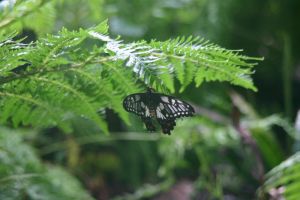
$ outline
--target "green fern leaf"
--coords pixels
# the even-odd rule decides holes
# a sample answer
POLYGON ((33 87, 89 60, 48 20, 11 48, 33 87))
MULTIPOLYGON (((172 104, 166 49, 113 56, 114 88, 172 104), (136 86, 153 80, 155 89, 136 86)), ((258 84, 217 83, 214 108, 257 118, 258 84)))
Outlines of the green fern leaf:
POLYGON ((274 168, 269 172, 268 172, 266 176, 266 180, 264 184, 260 189, 260 193, 267 193, 271 190, 281 190, 281 195, 286 199, 295 199, 295 197, 299 197, 300 195, 300 189, 299 191, 300 185, 300 152, 297 152, 289 158, 274 168))

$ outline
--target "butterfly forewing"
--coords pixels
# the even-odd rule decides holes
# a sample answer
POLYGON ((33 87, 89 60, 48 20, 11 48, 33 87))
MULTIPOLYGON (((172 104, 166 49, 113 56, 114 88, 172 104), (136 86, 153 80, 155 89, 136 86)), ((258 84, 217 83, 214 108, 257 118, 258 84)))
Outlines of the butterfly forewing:
POLYGON ((146 105, 145 100, 146 96, 145 93, 135 93, 137 94, 132 94, 126 97, 123 102, 123 106, 126 111, 131 112, 137 115, 144 117, 146 117, 146 114, 147 116, 149 112, 149 108, 146 105))

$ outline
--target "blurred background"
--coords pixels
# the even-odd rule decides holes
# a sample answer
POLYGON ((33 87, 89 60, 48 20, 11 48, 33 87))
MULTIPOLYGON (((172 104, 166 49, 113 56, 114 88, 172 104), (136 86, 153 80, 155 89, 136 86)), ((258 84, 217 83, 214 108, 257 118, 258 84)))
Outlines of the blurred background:
MULTIPOLYGON (((156 39, 166 40, 180 36, 200 36, 227 49, 243 49, 243 55, 265 58, 256 68, 252 77, 259 92, 255 92, 220 82, 202 84, 198 89, 192 84, 182 93, 172 94, 188 101, 195 105, 197 117, 179 120, 171 136, 165 136, 160 133, 147 133, 138 117, 131 116, 131 126, 126 126, 114 112, 106 109, 106 117, 110 130, 110 136, 101 136, 98 130, 87 120, 78 119, 74 133, 65 135, 56 127, 40 130, 21 130, 14 134, 14 142, 7 146, 17 153, 31 151, 26 163, 11 162, 2 168, 19 165, 20 169, 37 165, 37 169, 44 164, 56 169, 49 177, 56 181, 63 181, 83 196, 79 199, 196 199, 280 199, 283 191, 279 188, 264 188, 266 173, 299 150, 300 146, 298 133, 294 129, 300 104, 300 1, 292 0, 222 0, 99 0, 55 0, 40 2, 36 12, 27 16, 12 28, 20 32, 20 38, 26 36, 29 43, 49 33, 56 33, 63 27, 72 30, 90 27, 108 19, 111 37, 121 36, 125 42, 156 39)), ((27 182, 6 180, 3 176, 0 183, 4 187, 2 196, 5 200, 5 194, 16 192, 16 188, 22 188, 27 182)), ((48 185, 37 182, 28 186, 27 191, 37 196, 38 187, 47 190, 48 185)), ((0 4, 0 11, 8 6, 13 6, 16 1, 2 0, 0 4)), ((1 140, 2 146, 11 141, 5 133, 1 140)), ((54 198, 54 191, 49 191, 49 199, 54 198)), ((11 132, 7 128, 2 128, 2 132, 11 132)))

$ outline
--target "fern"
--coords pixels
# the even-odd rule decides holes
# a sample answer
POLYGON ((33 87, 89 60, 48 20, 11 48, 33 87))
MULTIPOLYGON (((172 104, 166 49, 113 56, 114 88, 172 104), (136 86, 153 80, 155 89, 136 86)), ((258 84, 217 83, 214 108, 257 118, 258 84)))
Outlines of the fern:
MULTIPOLYGON (((135 85, 128 87, 124 82, 128 78, 112 65, 110 68, 105 69, 101 64, 104 57, 99 56, 104 49, 99 48, 95 48, 95 51, 90 53, 85 50, 79 51, 78 46, 83 44, 87 38, 89 30, 82 30, 75 32, 70 32, 64 29, 57 36, 49 35, 33 44, 26 46, 20 43, 12 41, 13 34, 2 42, 0 53, 3 58, 1 61, 1 75, 0 82, 2 83, 0 92, 2 113, 1 114, 1 123, 10 122, 15 126, 31 124, 37 126, 57 125, 66 131, 70 131, 70 121, 68 121, 70 114, 76 114, 91 119, 98 124, 103 131, 107 133, 107 128, 103 118, 96 112, 106 107, 116 108, 116 110, 124 120, 128 122, 127 114, 123 110, 120 104, 122 97, 119 93, 132 92, 138 89, 135 85), (12 70, 16 69, 25 62, 30 64, 25 71, 18 73, 13 73, 12 70), (108 78, 104 73, 112 73, 115 75, 108 78), (114 84, 120 80, 124 81, 123 83, 114 84), (116 94, 115 98, 111 95, 116 94)), ((105 34, 107 30, 106 22, 91 29, 105 34)), ((108 61, 105 66, 109 64, 108 61)))
POLYGON ((149 43, 142 41, 129 44, 125 44, 120 40, 116 40, 112 39, 107 36, 98 34, 94 32, 90 32, 91 35, 103 41, 107 42, 107 49, 112 52, 116 60, 120 59, 126 61, 126 66, 131 67, 134 72, 147 84, 152 85, 160 90, 160 86, 164 86, 172 92, 174 92, 174 76, 177 76, 178 80, 182 84, 181 91, 194 80, 197 87, 204 81, 228 81, 233 84, 257 91, 249 75, 254 73, 252 69, 256 63, 251 61, 263 60, 260 58, 247 57, 238 54, 239 51, 227 50, 216 45, 210 44, 206 41, 202 39, 190 37, 186 39, 184 37, 162 42, 153 40, 149 43))
POLYGON ((193 76, 197 87, 204 81, 228 81, 232 84, 242 86, 249 89, 256 90, 249 76, 253 73, 252 68, 256 63, 247 63, 246 60, 261 60, 257 58, 251 58, 239 55, 237 51, 233 51, 227 50, 216 45, 210 44, 206 41, 202 39, 190 37, 186 39, 184 38, 179 38, 165 42, 151 41, 151 46, 158 48, 162 57, 166 58, 166 62, 170 62, 174 64, 174 67, 179 76, 184 77, 179 80, 183 86, 181 90, 190 83, 192 82, 193 76), (176 67, 178 62, 183 66, 184 70, 180 67, 176 67))
POLYGON ((266 180, 263 186, 260 190, 261 194, 264 193, 270 193, 272 189, 273 191, 277 190, 278 192, 277 194, 282 196, 286 198, 287 200, 294 199, 298 199, 300 195, 300 175, 299 171, 300 167, 300 152, 297 152, 286 160, 271 170, 266 176, 266 180))
POLYGON ((58 35, 48 35, 29 45, 22 44, 22 40, 14 41, 14 34, 0 36, 0 53, 1 57, 0 64, 0 107, 1 111, 0 122, 4 124, 10 124, 16 127, 22 125, 31 125, 39 127, 52 126, 57 126, 68 132, 72 130, 72 116, 81 116, 95 122, 104 132, 108 132, 103 113, 105 107, 113 108, 125 122, 129 122, 127 113, 122 109, 121 103, 124 96, 134 92, 141 91, 140 82, 152 87, 160 91, 167 90, 174 92, 174 79, 177 78, 181 84, 181 91, 194 80, 197 86, 203 81, 228 81, 233 84, 252 89, 256 89, 249 77, 255 63, 247 63, 257 58, 251 58, 239 55, 234 51, 230 51, 196 38, 178 39, 163 42, 153 41, 149 42, 141 41, 125 44, 122 40, 110 38, 107 34, 108 25, 104 22, 97 26, 76 31, 61 30, 58 35), (91 47, 91 41, 96 45, 91 47))
POLYGON ((41 162, 35 153, 36 153, 33 148, 24 142, 24 135, 33 134, 31 133, 18 131, 14 130, 14 131, 0 127, 0 160, 1 164, 0 191, 0 199, 76 199, 87 199, 91 200, 93 199, 84 189, 78 181, 68 172, 60 167, 52 165, 46 165, 41 162))
MULTIPOLYGON (((55 6, 54 1, 40 0, 30 0, 24 1, 18 0, 14 3, 12 0, 9 5, 2 8, 3 12, 0 13, 0 32, 2 31, 6 32, 9 30, 22 30, 23 27, 30 28, 36 32, 34 33, 40 34, 44 34, 52 30, 54 23, 56 15, 54 7, 55 6)), ((1 11, 1 6, 0 10, 1 11)))

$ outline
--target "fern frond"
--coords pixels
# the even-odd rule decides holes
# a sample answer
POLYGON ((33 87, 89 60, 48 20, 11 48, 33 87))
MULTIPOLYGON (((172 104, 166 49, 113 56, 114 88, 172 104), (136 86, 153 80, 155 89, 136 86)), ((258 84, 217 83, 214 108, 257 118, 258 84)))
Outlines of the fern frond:
POLYGON ((235 51, 227 50, 218 46, 198 38, 194 38, 190 37, 186 39, 183 37, 163 42, 151 41, 150 45, 161 52, 157 56, 165 58, 167 62, 171 62, 173 65, 178 75, 178 78, 182 85, 181 91, 186 86, 191 83, 193 79, 191 75, 194 74, 194 79, 197 87, 204 81, 228 81, 232 84, 244 87, 249 89, 256 90, 249 75, 253 74, 252 68, 256 63, 245 62, 249 61, 261 60, 257 58, 251 58, 240 55, 235 51))
POLYGON ((137 76, 139 78, 147 84, 158 89, 162 90, 161 86, 165 86, 165 82, 172 82, 168 80, 163 81, 162 72, 164 70, 169 70, 168 66, 157 66, 160 59, 152 53, 157 50, 155 50, 144 41, 136 42, 129 44, 125 44, 120 40, 115 40, 106 35, 101 34, 92 31, 88 33, 91 35, 91 36, 107 43, 106 46, 108 52, 113 56, 113 60, 117 61, 119 60, 124 62, 125 67, 130 67, 137 76))
POLYGON ((166 89, 174 93, 174 78, 178 79, 182 86, 180 92, 194 80, 198 86, 201 81, 227 81, 248 88, 255 89, 250 79, 244 78, 251 74, 254 63, 245 62, 253 59, 238 55, 236 52, 226 50, 197 38, 180 38, 163 42, 152 41, 149 43, 142 41, 126 44, 118 39, 112 39, 107 35, 108 27, 106 21, 99 25, 88 29, 76 31, 61 30, 58 35, 49 35, 29 45, 22 44, 21 41, 13 41, 15 34, 0 36, 0 54, 3 58, 0 62, 0 109, 4 111, 0 113, 0 122, 5 123, 10 123, 16 126, 22 125, 47 126, 56 125, 67 131, 71 130, 71 119, 73 115, 87 118, 95 122, 106 133, 107 128, 103 115, 98 113, 108 107, 116 111, 125 122, 129 122, 127 114, 122 107, 122 99, 128 94, 141 91, 140 84, 142 82, 161 91, 166 89), (92 39, 95 45, 91 48, 89 44, 92 39))
POLYGON ((101 77, 101 75, 100 74, 95 77, 94 74, 89 73, 84 71, 84 70, 76 68, 75 68, 71 70, 73 71, 83 78, 87 80, 87 82, 91 83, 88 88, 94 91, 95 91, 93 97, 94 95, 95 100, 101 102, 109 108, 115 110, 126 123, 129 123, 128 115, 127 114, 120 103, 123 99, 122 95, 118 94, 118 91, 115 91, 110 80, 102 79, 96 77, 101 77))
POLYGON ((0 33, 0 67, 1 65, 0 72, 0 76, 2 76, 10 74, 11 70, 25 63, 21 58, 24 53, 23 50, 27 45, 20 43, 20 41, 14 41, 13 38, 17 35, 15 31, 13 33, 5 35, 1 35, 0 33))
POLYGON ((43 0, 28 0, 26 1, 16 1, 16 3, 10 5, 9 8, 5 8, 3 12, 0 13, 0 31, 10 26, 14 26, 14 31, 19 26, 14 23, 24 20, 26 20, 22 22, 24 22, 28 25, 33 25, 33 24, 37 25, 42 23, 42 26, 37 26, 37 32, 40 32, 39 28, 45 28, 47 29, 45 25, 49 25, 49 22, 53 21, 55 19, 52 17, 54 11, 52 6, 48 4, 48 3, 52 4, 51 3, 51 1, 43 0), (42 8, 48 12, 37 12, 37 11, 42 8), (35 20, 33 21, 36 22, 41 22, 39 23, 35 23, 29 22, 30 18, 35 20), (46 3, 48 8, 43 8, 43 7, 46 3), (43 16, 46 15, 46 17, 43 16), (27 19, 27 23, 26 22, 27 19))
POLYGON ((6 92, 0 92, 0 96, 4 99, 6 99, 1 102, 5 105, 3 111, 2 109, 1 118, 1 122, 3 122, 7 121, 10 116, 13 115, 12 122, 15 127, 18 126, 21 121, 23 121, 24 125, 27 125, 27 122, 31 122, 34 125, 43 123, 45 125, 51 124, 52 120, 52 117, 57 117, 57 115, 46 103, 39 101, 35 99, 30 96, 20 95, 12 93, 6 92), (48 121, 42 118, 49 116, 53 116, 46 119, 48 119, 48 121), (36 107, 33 110, 32 107, 36 107), (22 104, 19 103, 22 102, 22 104))
POLYGON ((70 31, 63 29, 56 35, 49 35, 29 45, 24 45, 17 41, 12 41, 13 36, 7 36, 6 40, 0 40, 0 52, 4 59, 0 63, 0 92, 3 97, 0 101, 0 107, 4 112, 0 114, 0 121, 3 123, 11 123, 15 126, 23 125, 46 126, 56 125, 66 131, 70 131, 72 127, 72 115, 79 116, 93 120, 104 132, 108 132, 106 124, 100 111, 107 107, 115 110, 126 123, 129 123, 128 114, 123 110, 121 102, 126 94, 136 92, 139 88, 135 81, 128 81, 128 77, 130 77, 132 72, 127 70, 123 66, 123 62, 117 62, 112 57, 105 53, 106 49, 95 45, 92 49, 79 48, 85 45, 85 41, 90 40, 88 32, 93 31, 103 34, 107 34, 108 27, 106 21, 99 25, 86 30, 70 31), (25 62, 28 65, 21 71, 15 71, 25 62), (12 98, 16 99, 10 104, 12 98))
POLYGON ((281 187, 281 195, 286 199, 298 199, 294 197, 299 197, 300 195, 300 162, 300 152, 297 152, 286 160, 274 168, 269 172, 268 172, 266 176, 266 180, 262 188, 260 188, 261 192, 268 193, 271 189, 276 190, 277 190, 281 187))
POLYGON ((197 87, 204 81, 227 81, 233 84, 257 91, 250 76, 254 73, 252 69, 256 63, 254 62, 263 59, 259 58, 247 57, 239 54, 239 51, 227 50, 202 39, 190 37, 186 39, 184 37, 162 42, 154 40, 148 43, 144 41, 137 42, 129 44, 125 44, 120 40, 115 40, 103 35, 94 32, 90 32, 91 36, 95 37, 107 43, 106 48, 115 56, 115 60, 123 60, 126 66, 131 68, 136 74, 140 78, 147 84, 160 89, 162 85, 172 92, 174 92, 174 77, 176 76, 182 86, 180 90, 181 91, 194 80, 197 87))
POLYGON ((77 104, 77 101, 73 101, 73 98, 74 99, 78 99, 81 103, 82 106, 78 105, 76 107, 72 106, 74 112, 78 109, 78 110, 83 116, 87 116, 91 119, 95 121, 103 130, 107 132, 108 131, 106 125, 106 123, 97 115, 95 111, 95 107, 89 102, 91 102, 86 95, 82 94, 77 90, 73 87, 64 83, 62 83, 59 81, 49 79, 41 77, 32 77, 32 79, 37 81, 36 85, 40 83, 38 82, 44 82, 47 86, 45 87, 50 87, 57 88, 57 91, 61 92, 57 95, 59 95, 63 94, 68 96, 68 99, 72 100, 68 103, 76 102, 77 104), (60 89, 64 90, 60 91, 60 89))
MULTIPOLYGON (((92 59, 96 57, 100 60, 95 53, 99 52, 88 53, 78 51, 78 45, 82 45, 87 37, 87 30, 83 30, 71 32, 64 29, 56 36, 49 35, 45 38, 40 40, 34 45, 21 45, 17 42, 11 42, 11 36, 6 40, 1 42, 0 51, 4 58, 1 62, 0 71, 0 83, 1 81, 0 94, 2 97, 0 101, 2 111, 0 115, 1 123, 8 123, 11 121, 14 126, 25 125, 30 124, 36 126, 42 126, 57 125, 66 131, 70 130, 70 120, 68 120, 68 115, 73 114, 88 118, 94 121, 105 132, 107 132, 107 126, 103 119, 97 112, 101 109, 108 107, 111 102, 95 98, 94 91, 91 92, 85 88, 101 80, 101 75, 92 79, 77 77, 79 73, 75 73, 74 69, 85 70, 85 74, 89 74, 92 78, 96 71, 102 68, 95 68, 91 71, 89 66, 93 65, 92 59), (23 71, 16 73, 13 70, 19 67, 25 61, 29 64, 23 71)), ((105 34, 107 30, 106 22, 100 25, 90 29, 101 31, 105 34)), ((122 114, 126 122, 126 115, 122 114)))
POLYGON ((91 200, 93 199, 81 185, 80 182, 65 170, 60 167, 52 165, 50 166, 43 164, 32 147, 24 142, 24 135, 32 134, 28 132, 22 132, 18 130, 11 130, 0 127, 0 158, 1 166, 0 189, 0 199, 24 199, 24 197, 31 199, 38 199, 42 198, 53 199, 82 199, 91 200))

